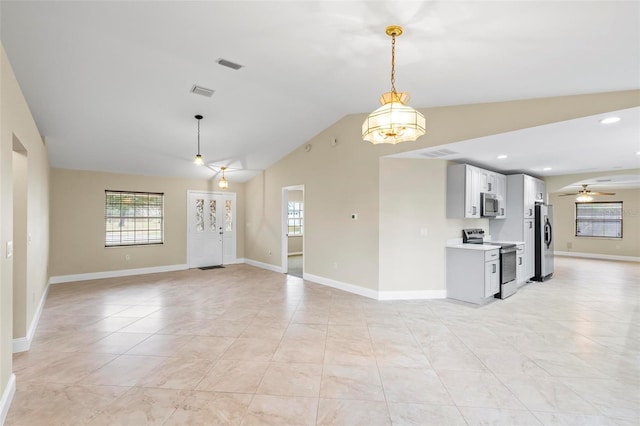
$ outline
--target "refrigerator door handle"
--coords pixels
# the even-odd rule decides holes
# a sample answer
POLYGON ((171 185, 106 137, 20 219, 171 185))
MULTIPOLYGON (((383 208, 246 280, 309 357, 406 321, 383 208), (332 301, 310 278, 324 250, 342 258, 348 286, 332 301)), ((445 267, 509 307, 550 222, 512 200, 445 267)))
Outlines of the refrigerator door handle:
POLYGON ((547 218, 545 223, 544 234, 544 242, 548 250, 552 242, 552 227, 550 222, 548 218, 547 218))

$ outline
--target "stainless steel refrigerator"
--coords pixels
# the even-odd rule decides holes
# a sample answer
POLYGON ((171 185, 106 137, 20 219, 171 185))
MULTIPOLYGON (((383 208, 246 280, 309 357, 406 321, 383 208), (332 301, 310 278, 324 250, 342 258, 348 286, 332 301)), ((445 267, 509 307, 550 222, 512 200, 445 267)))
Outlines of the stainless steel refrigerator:
POLYGON ((551 277, 554 271, 554 258, 553 235, 553 206, 544 204, 536 204, 535 209, 535 274, 533 279, 536 281, 543 281, 551 277))

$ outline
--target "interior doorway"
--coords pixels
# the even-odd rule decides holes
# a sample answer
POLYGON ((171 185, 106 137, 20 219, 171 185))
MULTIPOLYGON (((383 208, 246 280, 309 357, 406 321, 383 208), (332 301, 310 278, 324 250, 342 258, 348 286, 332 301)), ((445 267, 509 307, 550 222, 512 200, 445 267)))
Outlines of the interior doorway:
POLYGON ((13 308, 13 339, 26 337, 28 328, 27 319, 28 302, 27 257, 28 233, 28 159, 27 150, 14 135, 13 140, 12 165, 13 193, 13 235, 12 242, 13 308))
POLYGON ((301 278, 303 278, 304 270, 304 213, 305 209, 304 202, 304 185, 287 186, 282 189, 283 210, 283 215, 282 228, 283 232, 282 239, 282 267, 284 273, 301 278))

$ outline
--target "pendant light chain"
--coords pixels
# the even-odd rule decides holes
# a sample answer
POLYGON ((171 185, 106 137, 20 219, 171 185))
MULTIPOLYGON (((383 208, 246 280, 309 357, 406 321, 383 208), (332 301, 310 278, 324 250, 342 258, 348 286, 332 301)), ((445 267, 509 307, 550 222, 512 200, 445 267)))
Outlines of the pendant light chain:
POLYGON ((394 95, 398 92, 396 92, 395 83, 395 50, 396 38, 395 34, 393 35, 392 36, 392 51, 391 72, 391 91, 394 95))
POLYGON ((197 139, 198 143, 197 150, 197 154, 200 155, 200 119, 198 119, 197 134, 197 139))

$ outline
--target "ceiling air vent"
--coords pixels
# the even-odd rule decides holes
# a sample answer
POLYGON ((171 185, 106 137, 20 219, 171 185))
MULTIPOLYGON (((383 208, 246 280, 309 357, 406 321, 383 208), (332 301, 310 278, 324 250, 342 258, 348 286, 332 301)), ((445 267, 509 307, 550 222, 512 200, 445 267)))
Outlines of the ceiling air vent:
POLYGON ((241 69, 244 66, 221 58, 217 60, 217 63, 220 65, 237 70, 241 69))
POLYGON ((447 149, 441 149, 439 150, 427 152, 423 152, 422 155, 429 158, 437 158, 444 157, 449 155, 458 154, 457 152, 447 149))
POLYGON ((195 85, 194 84, 190 91, 192 93, 208 97, 212 97, 214 90, 206 88, 201 86, 195 85))

